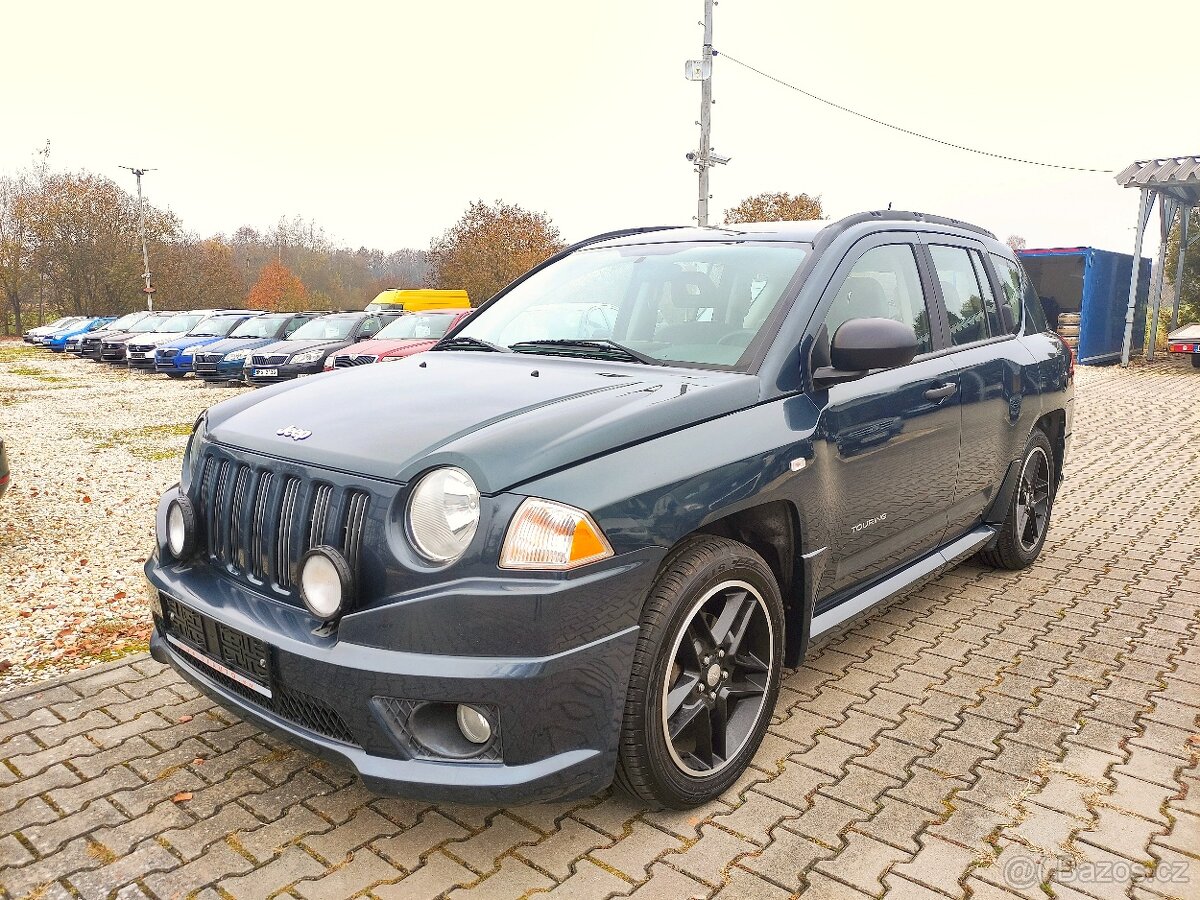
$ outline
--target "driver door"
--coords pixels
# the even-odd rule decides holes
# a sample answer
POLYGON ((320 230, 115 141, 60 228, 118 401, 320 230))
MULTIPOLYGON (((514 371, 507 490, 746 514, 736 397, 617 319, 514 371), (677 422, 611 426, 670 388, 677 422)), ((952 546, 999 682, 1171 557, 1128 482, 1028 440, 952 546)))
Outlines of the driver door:
POLYGON ((861 377, 814 390, 812 398, 820 411, 814 449, 830 524, 831 559, 818 586, 818 602, 862 582, 878 578, 938 546, 946 530, 959 467, 960 415, 956 385, 946 380, 946 361, 935 353, 945 344, 927 271, 915 247, 917 236, 891 232, 860 241, 843 262, 817 308, 818 327, 812 358, 812 369, 828 364, 829 345, 841 323, 853 318, 884 317, 910 324, 918 336, 918 354, 910 364, 892 369, 874 370, 861 377))

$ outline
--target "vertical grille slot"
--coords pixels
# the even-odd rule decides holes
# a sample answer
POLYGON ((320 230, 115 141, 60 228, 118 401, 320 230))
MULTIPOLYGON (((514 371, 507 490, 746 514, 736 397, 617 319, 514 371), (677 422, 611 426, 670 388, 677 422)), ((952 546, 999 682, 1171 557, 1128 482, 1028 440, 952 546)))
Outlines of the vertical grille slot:
POLYGON ((234 482, 232 498, 229 511, 230 523, 230 548, 229 561, 239 568, 244 571, 247 567, 244 550, 245 546, 243 520, 241 513, 251 472, 250 467, 242 464, 238 469, 234 482))
POLYGON ((225 528, 227 521, 226 496, 226 489, 232 464, 228 461, 222 461, 219 466, 214 487, 214 500, 209 523, 210 544, 211 552, 215 559, 223 563, 227 561, 228 557, 226 550, 228 537, 225 528))
POLYGON ((306 543, 307 548, 311 549, 324 543, 330 504, 332 497, 332 486, 325 484, 318 484, 315 489, 309 525, 308 539, 306 543))
POLYGON ((357 491, 349 493, 345 522, 342 537, 342 547, 352 573, 357 577, 368 506, 369 494, 357 491))
POLYGON ((293 563, 291 553, 293 528, 300 485, 300 480, 293 477, 286 480, 281 504, 278 531, 276 537, 276 582, 281 588, 288 589, 292 584, 293 563))
POLYGON ((268 545, 267 530, 269 526, 266 520, 268 511, 268 500, 274 480, 274 473, 265 470, 260 477, 253 505, 249 552, 249 569, 259 580, 265 580, 267 575, 267 561, 268 545))

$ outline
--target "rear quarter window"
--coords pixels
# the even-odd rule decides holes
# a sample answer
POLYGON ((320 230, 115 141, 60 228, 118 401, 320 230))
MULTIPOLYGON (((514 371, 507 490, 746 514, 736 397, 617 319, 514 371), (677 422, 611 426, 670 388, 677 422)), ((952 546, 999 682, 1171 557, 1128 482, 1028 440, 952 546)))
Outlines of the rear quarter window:
POLYGON ((1028 280, 1019 264, 1005 257, 992 253, 990 256, 1001 286, 1001 294, 999 308, 1003 330, 1010 333, 1018 333, 1022 325, 1022 300, 1028 280))

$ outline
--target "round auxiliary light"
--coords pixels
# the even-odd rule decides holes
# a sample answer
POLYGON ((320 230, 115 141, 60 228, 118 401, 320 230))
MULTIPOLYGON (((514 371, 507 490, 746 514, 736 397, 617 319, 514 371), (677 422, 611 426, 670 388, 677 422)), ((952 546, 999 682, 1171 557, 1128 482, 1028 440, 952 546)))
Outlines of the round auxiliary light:
POLYGON ((177 559, 182 559, 194 552, 196 541, 196 517, 193 505, 186 496, 180 495, 169 503, 166 515, 166 542, 168 550, 177 559))
POLYGON ((335 548, 323 544, 307 552, 302 559, 299 568, 299 578, 301 598, 312 614, 323 621, 331 621, 346 611, 353 596, 353 577, 351 569, 345 557, 335 548))
POLYGON ((466 704, 460 704, 457 708, 457 721, 460 731, 467 740, 475 744, 484 745, 491 739, 492 733, 491 725, 486 717, 474 707, 466 704))
POLYGON ((450 563, 463 555, 475 534, 480 520, 480 494, 470 475, 457 467, 443 467, 429 472, 416 484, 409 505, 408 522, 410 537, 417 550, 428 560, 441 564, 450 563))

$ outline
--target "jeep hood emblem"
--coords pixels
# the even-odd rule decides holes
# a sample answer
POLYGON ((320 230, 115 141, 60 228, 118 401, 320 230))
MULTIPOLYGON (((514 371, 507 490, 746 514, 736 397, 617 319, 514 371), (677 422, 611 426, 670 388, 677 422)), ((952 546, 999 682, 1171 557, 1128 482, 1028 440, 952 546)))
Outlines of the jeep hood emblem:
POLYGON ((301 441, 311 436, 312 432, 301 429, 294 425, 277 430, 277 436, 289 437, 294 441, 301 441))

